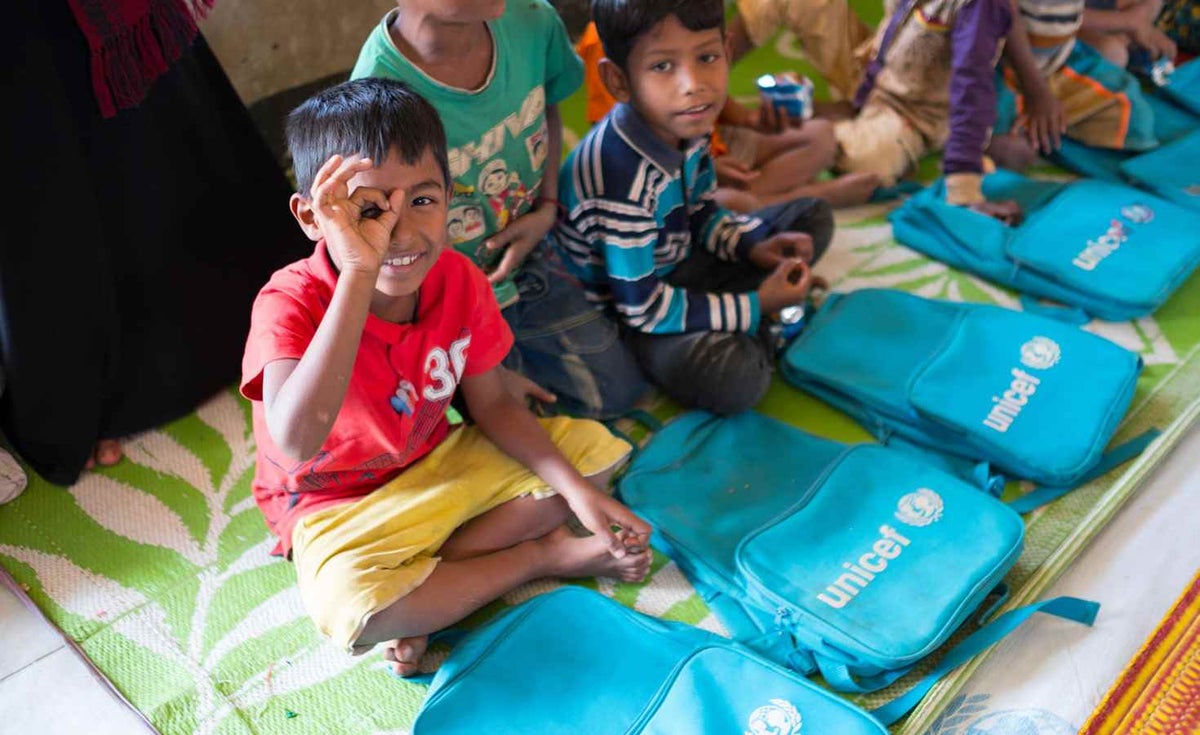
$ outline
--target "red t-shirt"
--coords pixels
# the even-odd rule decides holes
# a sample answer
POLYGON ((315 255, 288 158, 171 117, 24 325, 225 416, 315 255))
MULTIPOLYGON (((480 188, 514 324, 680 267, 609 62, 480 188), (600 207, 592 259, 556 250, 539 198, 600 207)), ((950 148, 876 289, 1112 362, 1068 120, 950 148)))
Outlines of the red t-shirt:
POLYGON ((444 250, 420 287, 416 319, 408 324, 392 323, 368 314, 344 402, 320 451, 308 461, 298 462, 283 453, 273 444, 266 425, 262 391, 263 368, 273 360, 302 358, 330 304, 338 276, 322 240, 311 257, 277 271, 255 299, 242 369, 241 393, 252 402, 257 464, 252 492, 270 528, 280 539, 274 553, 290 555, 292 529, 299 518, 316 510, 359 498, 385 483, 437 446, 450 431, 445 412, 461 377, 480 374, 497 366, 513 345, 513 335, 503 319, 486 278, 466 257, 450 249, 444 250))

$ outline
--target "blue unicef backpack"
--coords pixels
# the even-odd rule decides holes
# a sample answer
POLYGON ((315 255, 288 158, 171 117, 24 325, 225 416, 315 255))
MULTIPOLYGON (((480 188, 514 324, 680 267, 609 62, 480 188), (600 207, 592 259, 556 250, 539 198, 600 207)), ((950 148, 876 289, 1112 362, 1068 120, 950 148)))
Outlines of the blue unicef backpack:
POLYGON ((1141 357, 1107 340, 1059 320, 989 305, 932 300, 893 290, 869 289, 830 295, 804 331, 788 346, 779 362, 783 379, 854 416, 868 431, 886 443, 897 438, 933 451, 981 463, 981 477, 995 471, 1045 485, 1020 508, 1024 512, 1136 455, 1154 437, 1151 433, 1106 455, 1104 450, 1129 406, 1142 365, 1141 357))
MULTIPOLYGON (((655 527, 651 542, 675 560, 734 638, 802 673, 820 672, 826 683, 838 691, 865 692, 887 686, 940 647, 1000 584, 1021 552, 1025 525, 1019 515, 985 492, 909 454, 874 444, 847 445, 815 437, 791 426, 750 411, 724 418, 697 411, 680 415, 655 434, 622 476, 618 488, 620 498, 655 527)), ((1090 624, 1098 606, 1071 598, 1059 598, 1007 613, 975 632, 944 657, 924 681, 874 713, 888 724, 912 707, 944 673, 992 643, 1038 609, 1090 624)))
POLYGON ((1148 153, 1125 160, 1119 166, 1120 173, 1129 181, 1166 199, 1194 210, 1200 211, 1200 126, 1196 132, 1148 153))
POLYGON ((1165 84, 1159 89, 1160 93, 1167 97, 1176 104, 1200 116, 1200 62, 1193 60, 1175 68, 1174 72, 1169 75, 1165 84))
POLYGON ((1014 228, 986 215, 946 203, 943 180, 915 195, 889 215, 898 241, 935 259, 1030 295, 1051 299, 1076 308, 1072 318, 1082 323, 1088 314, 1106 320, 1123 321, 1153 313, 1200 263, 1200 213, 1127 185, 1093 180, 1079 180, 1067 183, 1034 180, 1011 172, 999 171, 984 178, 983 187, 988 200, 1013 199, 1022 205, 1026 221, 1014 228))
MULTIPOLYGON (((1060 149, 1050 155, 1049 160, 1084 176, 1116 182, 1126 181, 1121 171, 1121 164, 1127 161, 1152 152, 1158 148, 1143 152, 1093 147, 1064 137, 1060 149)), ((1165 96, 1147 94, 1141 98, 1149 107, 1154 117, 1154 135, 1160 146, 1171 143, 1195 131, 1200 124, 1198 113, 1176 103, 1165 96)), ((1164 170, 1163 174, 1171 181, 1180 172, 1176 170, 1164 170)))
POLYGON ((436 674, 412 730, 415 735, 582 735, 698 735, 827 733, 831 735, 887 735, 883 726, 864 711, 797 675, 766 660, 741 645, 695 627, 648 617, 585 588, 569 586, 533 598, 478 628, 457 644, 436 674))

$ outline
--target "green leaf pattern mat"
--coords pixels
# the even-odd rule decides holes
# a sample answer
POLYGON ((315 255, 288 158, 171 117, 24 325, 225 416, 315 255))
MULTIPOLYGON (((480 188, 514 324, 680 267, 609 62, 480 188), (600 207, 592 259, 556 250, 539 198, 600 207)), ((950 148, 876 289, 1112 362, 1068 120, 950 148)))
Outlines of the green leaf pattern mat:
MULTIPOLYGON (((126 441, 127 459, 115 467, 89 473, 72 488, 55 487, 35 478, 20 499, 0 508, 0 566, 158 731, 171 734, 301 733, 407 733, 425 689, 384 673, 378 652, 352 658, 321 640, 304 613, 290 564, 268 555, 272 542, 248 491, 255 457, 247 404, 230 388, 181 420, 126 441)), ((1030 517, 1026 550, 1009 577, 1013 605, 1035 600, 1122 504, 1200 412, 1200 277, 1194 277, 1153 317, 1122 324, 1094 323, 1087 328, 1143 355, 1147 366, 1118 439, 1157 425, 1164 435, 1141 458, 1030 517)), ((987 302, 1020 309, 1015 294, 939 264, 894 243, 882 205, 842 213, 834 245, 818 269, 837 291, 887 286, 931 297, 987 302)), ((723 631, 676 566, 657 554, 648 580, 636 585, 589 579, 582 583, 648 614, 723 631)), ((839 440, 867 440, 867 435, 845 416, 777 381, 759 410, 839 440)), ((734 93, 752 92, 752 76, 765 69, 805 68, 788 34, 758 52, 735 70, 734 93)), ((946 678, 894 732, 914 735, 925 732, 983 656, 946 678)), ((559 584, 547 580, 516 590, 474 616, 477 621, 559 584)), ((571 143, 581 134, 581 93, 563 106, 571 143)), ((890 699, 912 683, 907 681, 858 701, 871 707, 890 699)), ((676 409, 660 400, 650 407, 664 417, 676 409)), ((426 662, 433 666, 444 652, 434 651, 426 662)))

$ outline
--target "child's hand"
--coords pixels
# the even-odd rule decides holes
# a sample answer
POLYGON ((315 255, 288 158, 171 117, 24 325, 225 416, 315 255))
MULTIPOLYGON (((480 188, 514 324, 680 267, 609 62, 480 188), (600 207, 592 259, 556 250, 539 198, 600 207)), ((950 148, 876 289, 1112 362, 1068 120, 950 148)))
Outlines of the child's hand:
POLYGON ((801 128, 804 122, 802 118, 790 115, 776 107, 770 99, 762 94, 758 114, 758 123, 757 128, 759 132, 768 135, 777 134, 789 128, 801 128))
POLYGON ((1166 58, 1173 61, 1177 53, 1177 47, 1174 41, 1157 27, 1153 21, 1146 24, 1139 25, 1132 35, 1134 42, 1147 49, 1153 59, 1166 58))
POLYGON ((1061 147, 1061 138, 1067 127, 1061 101, 1051 93, 1048 87, 1041 85, 1038 89, 1026 95, 1026 109, 1017 124, 1025 129, 1029 142, 1035 149, 1047 154, 1061 147))
POLYGON ((802 259, 783 260, 760 286, 757 292, 762 314, 773 314, 785 307, 803 303, 813 284, 813 276, 807 264, 802 259))
POLYGON ((532 380, 516 372, 502 366, 498 366, 503 384, 506 391, 523 405, 528 406, 532 402, 548 403, 552 404, 557 401, 556 395, 532 380))
POLYGON ((714 159, 714 164, 718 185, 746 191, 752 182, 760 176, 761 172, 753 169, 742 161, 736 159, 729 155, 722 155, 714 159))
POLYGON ((495 269, 488 273, 489 283, 497 284, 514 273, 555 224, 557 217, 557 208, 552 204, 542 204, 511 221, 508 226, 484 242, 484 247, 492 251, 504 251, 504 255, 495 269))
POLYGON ((357 174, 371 169, 374 165, 370 159, 357 157, 345 158, 335 154, 321 168, 315 176, 311 192, 311 205, 314 216, 328 247, 336 255, 342 271, 352 270, 377 274, 390 244, 391 233, 399 217, 405 195, 403 190, 397 189, 389 196, 379 189, 358 186, 353 192, 349 192, 348 181, 357 174))
POLYGON ((626 540, 632 541, 628 546, 640 546, 644 548, 647 544, 651 530, 651 526, 617 500, 589 486, 586 491, 573 495, 567 503, 583 525, 594 534, 606 539, 610 553, 615 558, 623 558, 628 552, 626 540))
POLYGON ((773 269, 786 260, 793 259, 803 260, 806 264, 811 262, 814 250, 811 235, 799 232, 780 232, 753 246, 749 253, 750 260, 761 269, 768 270, 773 269))
POLYGON ((1018 203, 1011 200, 1003 200, 1001 201, 986 201, 975 204, 969 205, 972 210, 992 217, 1007 225, 1014 226, 1019 225, 1023 219, 1023 213, 1018 203))

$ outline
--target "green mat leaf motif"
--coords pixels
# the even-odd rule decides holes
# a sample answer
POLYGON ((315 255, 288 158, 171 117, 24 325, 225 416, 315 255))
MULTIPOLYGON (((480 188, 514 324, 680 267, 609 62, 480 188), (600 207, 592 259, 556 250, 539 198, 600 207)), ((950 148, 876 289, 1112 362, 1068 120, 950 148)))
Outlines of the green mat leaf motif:
MULTIPOLYGON (((140 710, 164 733, 405 732, 420 705, 424 690, 381 673, 379 656, 352 657, 322 641, 307 619, 290 564, 268 555, 273 544, 249 493, 255 450, 245 402, 232 390, 222 392, 190 416, 126 442, 127 459, 115 467, 88 474, 68 490, 35 479, 27 493, 0 510, 0 560, 31 596, 140 710)), ((1019 309, 1015 294, 953 270, 894 243, 888 225, 868 208, 858 223, 842 226, 835 246, 818 269, 838 291, 887 286, 943 298, 988 302, 1019 309)), ((1182 316, 1170 303, 1158 316, 1124 324, 1094 323, 1087 328, 1141 353, 1149 364, 1164 367, 1138 391, 1145 405, 1160 380, 1179 372, 1181 344, 1192 355, 1200 337, 1193 301, 1186 302, 1182 316)), ((673 562, 657 554, 648 581, 635 585, 595 579, 580 582, 650 615, 685 621, 724 635, 724 631, 673 562)), ((563 583, 545 580, 514 590, 467 621, 474 624, 505 608, 563 583)), ((929 732, 951 734, 966 712, 949 707, 929 732)), ((825 413, 799 415, 775 401, 793 422, 820 433, 825 413)), ((1045 556, 1054 539, 1029 544, 1045 556)), ((1038 567, 1036 559, 1018 566, 1026 573, 1038 567)), ((426 663, 434 666, 445 652, 437 652, 426 663)), ((775 387, 772 396, 785 395, 789 389, 775 387)), ((1184 410, 1178 401, 1169 414, 1184 410)))

